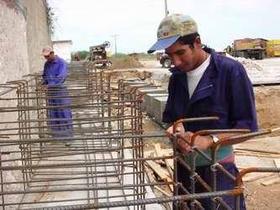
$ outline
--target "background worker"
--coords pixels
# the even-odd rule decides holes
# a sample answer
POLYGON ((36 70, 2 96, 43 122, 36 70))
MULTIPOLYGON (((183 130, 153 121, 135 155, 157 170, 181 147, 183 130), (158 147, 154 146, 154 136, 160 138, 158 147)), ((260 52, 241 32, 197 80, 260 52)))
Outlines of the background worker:
MULTIPOLYGON (((196 23, 190 16, 178 14, 173 14, 164 18, 160 24, 157 33, 158 41, 150 48, 149 53, 164 49, 171 59, 175 67, 172 69, 168 89, 169 94, 163 117, 163 121, 167 123, 174 123, 177 119, 187 118, 213 116, 219 117, 219 121, 212 121, 196 122, 185 124, 179 124, 177 131, 184 135, 189 141, 194 132, 206 129, 249 129, 252 131, 257 131, 257 122, 254 95, 251 83, 244 68, 241 64, 234 60, 218 54, 212 49, 203 47, 196 23)), ((239 174, 234 161, 233 146, 224 146, 219 149, 217 154, 218 162, 228 171, 235 176, 239 174)), ((196 136, 194 144, 197 148, 204 151, 209 154, 209 148, 215 141, 230 134, 223 133, 212 136, 196 136)), ((196 171, 209 185, 211 182, 211 169, 208 161, 198 154, 196 161, 196 171)), ((217 191, 234 189, 234 182, 223 173, 218 170, 217 179, 217 191)), ((181 182, 186 189, 190 190, 190 173, 184 166, 177 162, 178 176, 178 181, 181 182)), ((177 142, 179 151, 183 153, 187 162, 190 163, 190 158, 188 154, 191 149, 187 143, 180 139, 177 142)), ((235 209, 234 197, 230 196, 223 196, 224 201, 233 209, 235 209)), ((204 209, 211 209, 211 199, 200 199, 204 209)), ((196 193, 205 192, 204 188, 196 183, 196 193)), ((240 209, 246 209, 243 196, 242 195, 240 209)), ((173 134, 173 126, 167 129, 168 134, 173 134)), ((219 205, 216 209, 222 209, 219 205)), ((180 194, 185 193, 180 190, 180 194)))
MULTIPOLYGON (((51 108, 48 108, 48 123, 51 129, 52 137, 56 138, 71 137, 73 136, 72 113, 70 108, 71 102, 70 98, 69 98, 67 89, 64 84, 65 81, 68 75, 68 70, 66 62, 61 58, 56 55, 51 47, 45 47, 42 51, 43 56, 46 60, 44 67, 43 73, 42 75, 43 83, 47 88, 48 106, 51 108)), ((70 145, 70 141, 67 141, 66 146, 70 145)))

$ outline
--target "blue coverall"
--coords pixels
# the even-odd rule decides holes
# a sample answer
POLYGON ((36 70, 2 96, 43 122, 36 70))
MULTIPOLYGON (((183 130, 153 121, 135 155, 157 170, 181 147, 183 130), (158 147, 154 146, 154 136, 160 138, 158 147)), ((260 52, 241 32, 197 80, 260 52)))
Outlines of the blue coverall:
POLYGON ((71 105, 71 101, 69 97, 68 91, 65 85, 63 84, 68 74, 68 70, 66 62, 62 59, 56 56, 54 60, 45 62, 42 78, 43 76, 43 84, 47 86, 48 106, 51 108, 48 108, 48 124, 51 129, 53 137, 72 137, 73 135, 72 114, 70 106, 71 105))
MULTIPOLYGON (((196 122, 184 124, 185 130, 194 132, 207 129, 249 129, 252 131, 257 131, 257 121, 254 97, 253 88, 244 68, 241 64, 234 60, 218 54, 211 49, 205 48, 204 50, 211 54, 211 58, 210 63, 198 84, 191 98, 189 98, 189 94, 187 80, 187 74, 175 68, 171 69, 172 73, 170 78, 168 90, 169 94, 165 110, 163 114, 163 122, 172 123, 179 119, 186 118, 215 116, 219 117, 219 121, 212 121, 196 122)), ((198 154, 196 169, 199 175, 210 184, 211 174, 209 163, 198 154)), ((228 190, 234 188, 234 182, 222 173, 218 171, 217 190, 228 190)), ((184 166, 177 162, 178 176, 178 181, 183 183, 186 189, 189 189, 190 182, 189 173, 184 166)), ((220 148, 217 155, 220 161, 233 154, 232 146, 226 146, 220 148)), ((228 171, 234 175, 239 174, 234 162, 221 163, 228 171)), ((210 209, 212 202, 208 199, 201 200, 204 209, 210 209)), ((224 196, 224 200, 235 210, 233 197, 224 196)), ((196 192, 205 192, 204 188, 197 184, 196 188, 196 192)), ((241 204, 241 209, 246 209, 243 198, 241 204)), ((189 161, 189 156, 186 156, 186 161, 189 161)))

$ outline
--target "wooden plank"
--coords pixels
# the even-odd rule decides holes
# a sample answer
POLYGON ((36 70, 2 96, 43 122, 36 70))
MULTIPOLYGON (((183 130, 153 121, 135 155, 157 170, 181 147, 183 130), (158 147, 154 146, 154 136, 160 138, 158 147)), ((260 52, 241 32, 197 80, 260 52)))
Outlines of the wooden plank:
POLYGON ((280 148, 280 136, 276 136, 274 137, 266 137, 254 139, 243 142, 244 143, 234 145, 234 148, 237 149, 246 149, 260 151, 265 151, 269 153, 270 152, 274 154, 279 154, 280 148))
POLYGON ((163 169, 160 165, 155 162, 151 160, 148 160, 146 161, 149 166, 161 179, 166 180, 168 177, 170 180, 169 173, 166 171, 168 170, 163 169))
MULTIPOLYGON (((161 147, 159 143, 157 143, 154 145, 157 156, 158 157, 166 156, 166 154, 163 154, 163 149, 162 151, 161 147)), ((171 169, 171 165, 170 167, 168 160, 167 162, 167 159, 164 159, 164 161, 166 165, 167 169, 169 173, 169 175, 172 179, 173 177, 173 170, 171 169)))
POLYGON ((144 151, 144 157, 154 157, 154 151, 152 150, 147 150, 149 151, 144 151))
POLYGON ((263 158, 251 156, 236 156, 236 164, 238 168, 242 168, 255 167, 275 167, 275 165, 272 158, 267 158, 261 157, 263 158))
POLYGON ((146 173, 148 181, 148 183, 155 183, 155 178, 153 174, 153 172, 148 166, 144 165, 144 166, 146 173))
MULTIPOLYGON (((274 163, 277 169, 280 169, 280 159, 274 159, 274 163)), ((280 176, 280 172, 278 172, 279 178, 280 176)))
MULTIPOLYGON (((173 182, 173 181, 170 177, 168 172, 159 165, 153 161, 149 160, 146 161, 150 168, 164 181, 169 182, 173 182)), ((169 185, 169 187, 173 193, 173 185, 169 185)))
POLYGON ((173 172, 174 170, 174 164, 173 159, 167 159, 165 160, 169 163, 168 164, 172 170, 173 172))
POLYGON ((280 183, 280 178, 277 174, 277 176, 275 176, 267 180, 261 182, 262 185, 267 186, 274 184, 280 183))
POLYGON ((267 173, 250 173, 245 175, 242 179, 244 182, 250 182, 265 178, 272 176, 275 173, 271 173, 269 172, 267 173))
POLYGON ((272 158, 279 158, 280 156, 280 154, 275 154, 261 153, 251 152, 247 151, 235 150, 234 153, 236 156, 250 156, 257 157, 272 158))
MULTIPOLYGON (((268 186, 273 184, 280 183, 280 173, 276 173, 276 176, 273 177, 267 180, 262 182, 261 184, 265 186, 268 186)), ((275 159, 273 160, 276 168, 280 169, 280 159, 275 159)))
POLYGON ((280 155, 280 152, 272 151, 267 151, 258 149, 242 148, 236 148, 235 151, 248 152, 250 152, 260 154, 262 153, 270 155, 271 154, 276 155, 280 155))
POLYGON ((163 194, 169 197, 173 196, 172 195, 171 193, 165 191, 159 187, 157 186, 154 187, 154 188, 161 192, 163 194))
POLYGON ((280 169, 280 158, 278 159, 274 159, 274 163, 277 168, 280 169))

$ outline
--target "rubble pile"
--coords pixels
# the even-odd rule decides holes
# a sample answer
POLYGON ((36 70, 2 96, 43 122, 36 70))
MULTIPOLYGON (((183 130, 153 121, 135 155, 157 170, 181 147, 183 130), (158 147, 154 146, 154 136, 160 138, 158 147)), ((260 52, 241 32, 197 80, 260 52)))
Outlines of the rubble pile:
POLYGON ((262 71, 263 69, 263 67, 259 64, 255 62, 255 61, 251 59, 247 59, 242 57, 233 57, 228 54, 226 54, 226 56, 238 61, 242 64, 248 73, 252 72, 253 71, 262 71))

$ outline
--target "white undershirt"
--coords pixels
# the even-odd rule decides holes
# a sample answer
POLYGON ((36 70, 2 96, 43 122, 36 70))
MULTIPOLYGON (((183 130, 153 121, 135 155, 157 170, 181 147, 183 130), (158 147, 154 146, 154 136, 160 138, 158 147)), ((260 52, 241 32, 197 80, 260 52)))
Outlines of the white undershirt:
POLYGON ((210 63, 210 59, 211 55, 209 55, 205 61, 199 66, 193 70, 189 72, 187 72, 187 78, 189 94, 189 99, 192 96, 194 91, 203 75, 210 63))

